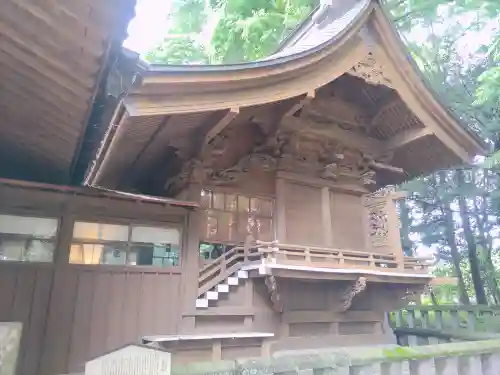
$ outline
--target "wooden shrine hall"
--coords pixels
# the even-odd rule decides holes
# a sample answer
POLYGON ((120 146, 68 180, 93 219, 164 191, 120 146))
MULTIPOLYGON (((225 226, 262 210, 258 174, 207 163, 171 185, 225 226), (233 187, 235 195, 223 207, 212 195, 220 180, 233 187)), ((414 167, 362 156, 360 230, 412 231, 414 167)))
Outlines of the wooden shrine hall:
POLYGON ((1 92, 0 97, 0 291, 0 320, 23 322, 19 375, 51 375, 82 371, 85 361, 130 342, 161 346, 172 353, 174 362, 266 356, 301 349, 393 343, 393 334, 384 319, 386 312, 400 308, 432 282, 431 260, 404 255, 400 239, 397 201, 406 196, 393 186, 442 168, 467 163, 487 150, 485 144, 441 103, 415 66, 382 5, 376 0, 324 1, 282 44, 276 54, 257 62, 215 66, 167 66, 147 64, 121 46, 135 4, 122 0, 29 3, 23 0, 7 0, 0 25, 8 37, 0 41, 1 92))

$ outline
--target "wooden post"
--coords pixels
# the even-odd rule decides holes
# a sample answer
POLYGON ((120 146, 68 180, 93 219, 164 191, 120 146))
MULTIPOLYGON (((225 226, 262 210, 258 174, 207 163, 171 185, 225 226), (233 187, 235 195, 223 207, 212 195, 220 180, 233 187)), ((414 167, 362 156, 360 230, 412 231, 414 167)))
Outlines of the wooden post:
POLYGON ((451 321, 453 330, 458 330, 460 327, 460 315, 458 310, 451 310, 450 313, 451 321))
POLYGON ((322 221, 323 245, 326 247, 332 247, 333 245, 332 221, 331 212, 330 189, 327 187, 321 187, 321 205, 322 221))
POLYGON ((404 270, 404 255, 403 250, 401 245, 400 232, 400 226, 396 207, 396 203, 392 196, 389 194, 386 206, 387 219, 388 231, 388 240, 390 248, 394 254, 397 264, 397 268, 404 270))
MULTIPOLYGON (((408 328, 415 328, 415 310, 413 309, 408 309, 407 312, 407 318, 408 328)), ((408 336, 408 345, 411 346, 417 346, 418 344, 418 338, 415 336, 412 335, 408 336)))
POLYGON ((470 331, 475 331, 476 327, 476 316, 475 312, 471 311, 468 311, 467 314, 467 326, 466 328, 470 331))
POLYGON ((282 243, 286 243, 286 236, 287 238, 286 229, 286 180, 277 177, 276 182, 276 198, 275 202, 276 206, 276 239, 282 243))
MULTIPOLYGON (((187 218, 186 233, 184 237, 185 241, 184 240, 181 252, 181 264, 182 274, 181 278, 182 286, 182 314, 193 312, 195 307, 198 289, 199 259, 199 247, 201 226, 203 221, 203 211, 191 211, 187 218)), ((181 318, 181 332, 188 333, 194 330, 194 318, 191 317, 181 318)), ((189 187, 187 200, 199 201, 201 194, 201 187, 196 185, 189 187)))

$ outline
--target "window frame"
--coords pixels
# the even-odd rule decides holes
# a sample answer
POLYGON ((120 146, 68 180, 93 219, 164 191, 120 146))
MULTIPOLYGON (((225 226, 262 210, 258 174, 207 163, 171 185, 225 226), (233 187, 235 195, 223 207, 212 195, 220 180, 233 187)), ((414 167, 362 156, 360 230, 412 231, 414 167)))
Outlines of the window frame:
POLYGON ((104 268, 117 269, 143 270, 147 272, 160 272, 178 270, 182 266, 183 250, 183 245, 185 232, 183 223, 175 222, 144 221, 118 218, 100 217, 76 217, 71 228, 71 237, 68 246, 68 264, 73 267, 100 267, 104 268), (125 245, 126 251, 126 262, 128 261, 131 250, 131 245, 136 244, 141 244, 141 242, 131 242, 132 228, 138 226, 142 227, 161 228, 165 229, 172 228, 179 230, 179 250, 178 265, 174 265, 166 267, 160 267, 153 265, 135 265, 126 263, 124 264, 104 264, 100 263, 94 264, 74 263, 70 263, 71 247, 74 243, 80 245, 87 244, 118 245, 125 245), (127 227, 127 241, 106 240, 94 239, 82 239, 73 237, 74 227, 77 222, 110 225, 119 225, 127 227))
POLYGON ((200 242, 216 243, 226 245, 237 245, 244 242, 244 238, 240 241, 236 240, 215 238, 209 238, 207 235, 208 218, 210 217, 209 212, 222 213, 234 215, 235 219, 236 232, 238 232, 240 217, 243 213, 246 217, 253 216, 256 218, 266 219, 271 221, 270 231, 271 237, 268 241, 273 241, 276 237, 276 220, 275 216, 276 212, 276 200, 274 196, 267 196, 260 194, 253 194, 249 192, 241 191, 237 190, 212 187, 203 187, 200 191, 208 191, 212 193, 210 205, 213 207, 214 198, 212 197, 216 194, 224 194, 224 209, 214 208, 206 208, 201 201, 201 195, 200 198, 200 204, 203 210, 204 215, 203 230, 200 234, 200 242), (269 216, 247 212, 248 213, 239 212, 239 200, 237 199, 236 211, 230 211, 225 209, 226 203, 226 197, 229 195, 240 196, 248 199, 249 208, 250 207, 252 199, 259 199, 269 201, 271 204, 271 215, 269 216))
MULTIPOLYGON (((24 211, 20 212, 6 210, 8 211, 0 211, 0 215, 5 216, 21 217, 35 219, 44 219, 55 220, 56 224, 56 229, 53 237, 51 237, 48 241, 53 244, 52 260, 46 262, 37 260, 33 261, 27 260, 10 260, 0 259, 0 263, 5 264, 34 265, 55 265, 59 250, 58 248, 59 238, 61 231, 61 216, 52 214, 45 215, 37 211, 24 211)), ((0 236, 4 236, 8 238, 14 238, 28 240, 47 240, 47 238, 43 238, 33 235, 28 235, 16 233, 5 233, 0 231, 0 236)))

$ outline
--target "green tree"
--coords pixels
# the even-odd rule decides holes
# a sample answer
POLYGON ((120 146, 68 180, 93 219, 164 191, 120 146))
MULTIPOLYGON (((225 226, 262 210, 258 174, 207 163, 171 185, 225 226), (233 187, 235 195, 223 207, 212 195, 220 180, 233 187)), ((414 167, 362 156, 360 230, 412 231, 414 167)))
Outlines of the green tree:
POLYGON ((147 60, 154 63, 183 64, 216 63, 235 63, 260 59, 272 54, 286 35, 310 13, 317 4, 317 0, 215 0, 211 1, 195 0, 178 0, 172 5, 171 24, 163 41, 152 51, 145 56, 147 60))

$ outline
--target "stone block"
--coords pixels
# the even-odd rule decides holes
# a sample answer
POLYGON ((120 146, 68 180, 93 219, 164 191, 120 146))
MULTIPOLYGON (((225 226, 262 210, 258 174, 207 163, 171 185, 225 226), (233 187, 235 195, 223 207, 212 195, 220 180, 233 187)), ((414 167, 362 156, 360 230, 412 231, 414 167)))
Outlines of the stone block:
POLYGON ((15 375, 19 353, 22 330, 22 324, 18 322, 0 322, 0 375, 15 375))
POLYGON ((171 371, 171 354, 161 349, 135 344, 130 344, 95 358, 87 362, 85 366, 85 375, 170 375, 171 371))

